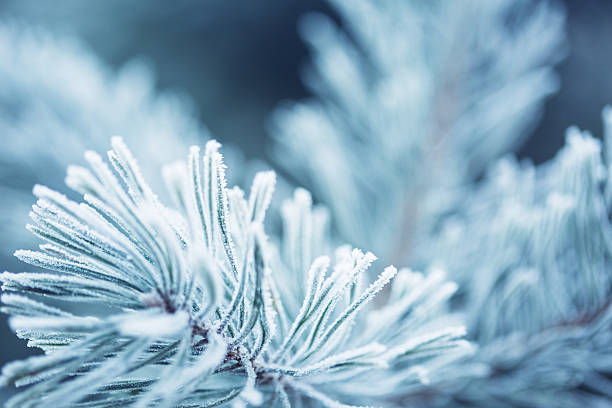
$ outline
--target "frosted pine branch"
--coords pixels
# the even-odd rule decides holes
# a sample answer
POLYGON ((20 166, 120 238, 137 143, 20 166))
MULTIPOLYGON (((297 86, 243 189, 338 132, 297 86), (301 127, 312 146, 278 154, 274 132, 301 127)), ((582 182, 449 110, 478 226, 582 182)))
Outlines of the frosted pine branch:
POLYGON ((312 51, 312 64, 306 72, 305 81, 316 97, 312 100, 287 104, 275 112, 272 131, 277 140, 278 162, 284 166, 331 209, 337 230, 343 239, 374 250, 384 260, 429 266, 428 240, 437 230, 438 222, 461 201, 463 185, 471 183, 495 158, 520 145, 539 114, 542 103, 559 86, 552 66, 563 56, 563 14, 553 2, 546 0, 397 1, 393 0, 352 2, 340 0, 329 0, 342 19, 341 28, 324 15, 307 16, 301 26, 301 32, 312 51))
MULTIPOLYGON (((550 162, 540 166, 517 162, 509 157, 493 167, 483 185, 474 187, 462 209, 444 224, 436 245, 432 245, 441 265, 453 265, 454 277, 459 281, 471 336, 480 344, 479 353, 456 368, 464 386, 455 397, 469 406, 488 406, 500 404, 557 407, 605 406, 611 397, 612 351, 612 276, 608 269, 612 258, 609 191, 610 179, 610 162, 599 140, 576 128, 569 128, 565 147, 550 162), (478 366, 486 370, 467 382, 464 367, 478 366)), ((604 111, 604 146, 609 146, 612 128, 607 107, 604 111)))
POLYGON ((508 157, 497 160, 517 147, 537 118, 543 101, 558 86, 553 66, 563 54, 563 14, 553 1, 506 0, 454 2, 420 1, 367 1, 356 4, 340 0, 331 2, 341 14, 342 26, 323 16, 312 16, 305 20, 301 31, 312 49, 313 63, 305 78, 316 98, 280 108, 274 121, 279 147, 279 159, 332 210, 336 230, 345 240, 373 248, 383 259, 402 260, 421 267, 442 266, 459 285, 458 292, 440 290, 468 320, 468 334, 479 346, 476 353, 442 368, 448 381, 406 398, 406 405, 570 407, 607 406, 611 398, 611 289, 610 164, 612 115, 609 107, 603 112, 607 130, 603 145, 586 132, 569 129, 566 145, 553 161, 538 167, 508 157), (487 174, 483 182, 476 181, 480 172, 487 174))
POLYGON ((10 327, 31 346, 41 348, 46 354, 5 365, 0 384, 27 387, 8 402, 6 407, 104 407, 127 406, 204 407, 237 403, 253 405, 310 406, 396 405, 425 385, 441 381, 437 370, 470 351, 462 327, 451 327, 445 303, 456 287, 444 282, 442 273, 423 275, 389 266, 369 285, 363 283, 376 256, 356 249, 339 248, 333 256, 321 254, 325 217, 312 205, 308 192, 298 189, 294 199, 284 204, 285 231, 281 239, 283 254, 267 238, 263 224, 274 186, 274 173, 258 173, 247 199, 241 189, 226 187, 223 161, 217 141, 208 142, 202 157, 198 148, 191 148, 187 165, 174 165, 163 173, 181 206, 173 209, 163 205, 145 181, 136 162, 122 140, 116 137, 108 154, 109 165, 93 151, 85 153, 89 168, 71 167, 66 183, 84 195, 80 204, 46 187, 36 186, 33 193, 39 198, 32 210, 30 230, 46 242, 36 251, 16 251, 17 258, 49 272, 2 273, 2 311, 11 314, 10 327), (372 298, 398 274, 392 293, 383 306, 373 307, 372 298), (296 304, 296 291, 303 304, 296 304))

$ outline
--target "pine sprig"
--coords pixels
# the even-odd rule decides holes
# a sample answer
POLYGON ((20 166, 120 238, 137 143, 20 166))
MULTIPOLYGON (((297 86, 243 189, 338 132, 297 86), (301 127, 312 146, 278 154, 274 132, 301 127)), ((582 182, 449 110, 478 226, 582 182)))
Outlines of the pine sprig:
POLYGON ((114 137, 108 157, 111 167, 92 151, 85 154, 91 168, 71 167, 66 183, 84 195, 81 204, 43 186, 33 188, 38 200, 32 209, 30 229, 46 242, 36 251, 23 250, 15 253, 21 260, 51 272, 2 273, 3 311, 11 314, 10 326, 31 345, 42 348, 46 354, 6 365, 0 378, 1 385, 29 386, 8 402, 7 407, 32 407, 44 405, 62 407, 167 406, 217 406, 232 403, 290 406, 301 403, 337 407, 355 404, 394 404, 424 382, 436 381, 436 367, 442 360, 470 351, 462 329, 438 329, 447 322, 444 306, 448 296, 436 296, 435 291, 449 292, 440 274, 425 277, 404 270, 385 307, 372 307, 371 300, 399 272, 390 266, 365 289, 362 281, 376 256, 356 249, 339 248, 333 258, 316 253, 329 245, 321 242, 325 217, 313 207, 307 191, 297 190, 295 198, 284 205, 283 256, 267 238, 262 224, 274 190, 274 173, 268 172, 257 174, 247 200, 240 188, 227 189, 223 162, 217 141, 207 143, 203 158, 196 147, 191 149, 187 164, 175 165, 165 171, 179 208, 171 209, 163 205, 144 180, 135 159, 120 138, 114 137), (301 291, 302 306, 295 308, 295 293, 301 291))

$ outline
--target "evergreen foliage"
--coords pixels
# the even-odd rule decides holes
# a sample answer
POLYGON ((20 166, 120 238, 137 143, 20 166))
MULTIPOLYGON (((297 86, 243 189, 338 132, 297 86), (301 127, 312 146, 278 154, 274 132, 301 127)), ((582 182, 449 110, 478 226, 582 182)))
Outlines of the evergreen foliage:
MULTIPOLYGON (((2 273, 2 311, 10 315, 10 328, 44 353, 3 367, 0 386, 24 387, 6 407, 195 407, 230 406, 326 407, 393 406, 557 407, 562 408, 608 407, 612 398, 612 107, 604 108, 602 141, 574 127, 567 131, 566 144, 551 161, 537 166, 512 156, 538 118, 544 99, 558 88, 554 67, 563 55, 563 12, 549 0, 379 1, 331 1, 342 21, 340 26, 322 15, 307 16, 300 28, 313 53, 313 64, 304 76, 315 98, 282 106, 272 120, 279 162, 323 204, 314 204, 310 192, 300 187, 278 207, 271 202, 277 178, 273 172, 256 173, 249 191, 227 186, 224 161, 216 140, 190 149, 187 160, 167 164, 207 135, 181 98, 154 94, 150 77, 142 67, 132 66, 115 76, 79 47, 9 24, 0 25, 0 75, 9 85, 0 89, 0 132, 10 137, 0 155, 0 165, 20 175, 27 169, 51 185, 50 169, 64 168, 85 146, 99 151, 110 134, 126 134, 136 156, 147 158, 143 172, 122 138, 113 137, 106 161, 92 150, 85 152, 86 166, 70 165, 66 181, 71 193, 36 185, 28 230, 42 242, 37 250, 17 250, 17 258, 45 272, 2 273), (345 243, 375 251, 385 264, 410 265, 420 270, 372 267, 377 257, 345 243), (50 134, 63 148, 49 146, 50 134), (54 63, 57 69, 47 72, 39 68, 54 63), (280 218, 278 229, 269 218, 280 218)), ((2 181, 11 198, 21 203, 26 195, 2 181)))

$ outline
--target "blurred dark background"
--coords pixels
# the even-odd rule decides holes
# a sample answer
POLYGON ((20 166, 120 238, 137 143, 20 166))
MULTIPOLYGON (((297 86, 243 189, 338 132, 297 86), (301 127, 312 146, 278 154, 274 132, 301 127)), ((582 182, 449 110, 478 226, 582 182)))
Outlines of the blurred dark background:
MULTIPOLYGON (((308 62, 308 53, 297 33, 296 26, 299 18, 308 12, 317 11, 333 15, 333 11, 322 1, 300 1, 268 0, 264 3, 242 0, 211 1, 177 0, 170 3, 162 0, 116 0, 94 1, 66 0, 59 2, 46 2, 23 0, 0 0, 0 19, 15 19, 79 39, 104 61, 116 68, 135 57, 144 58, 156 70, 159 88, 183 92, 194 100, 201 120, 221 142, 229 142, 242 149, 247 157, 269 159, 270 141, 266 131, 266 119, 276 105, 284 99, 300 99, 309 96, 300 79, 301 68, 308 62)), ((601 136, 600 112, 605 103, 612 103, 612 0, 566 0, 569 55, 558 67, 562 90, 547 102, 542 120, 532 136, 518 153, 522 157, 530 157, 537 163, 552 157, 563 143, 565 128, 575 124, 601 136)), ((9 331, 3 316, 0 320, 0 364, 26 356, 29 351, 9 331)), ((14 265, 0 265, 3 270, 14 265)))

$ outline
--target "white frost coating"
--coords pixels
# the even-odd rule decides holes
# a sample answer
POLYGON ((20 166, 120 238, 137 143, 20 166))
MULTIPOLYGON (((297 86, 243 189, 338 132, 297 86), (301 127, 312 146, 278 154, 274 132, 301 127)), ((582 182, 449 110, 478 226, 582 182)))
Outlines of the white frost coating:
POLYGON ((392 359, 399 355, 406 354, 414 351, 419 348, 433 344, 435 345, 436 341, 443 339, 446 340, 453 340, 461 338, 466 335, 466 331, 465 327, 456 327, 454 328, 447 328, 434 332, 428 333, 412 339, 405 343, 391 349, 385 353, 384 358, 388 359, 392 359))
POLYGON ((262 223, 265 216, 265 213, 270 204, 276 181, 276 177, 275 173, 271 171, 261 172, 256 174, 251 189, 249 200, 249 211, 253 220, 262 223))
MULTIPOLYGON (((467 315, 468 334, 479 342, 479 348, 452 371, 459 377, 470 371, 475 377, 462 383, 457 398, 477 402, 479 406, 494 406, 510 396, 537 407, 555 406, 561 399, 569 407, 596 406, 607 398, 600 395, 598 390, 611 386, 594 379, 611 372, 612 362, 604 356, 610 353, 611 304, 612 277, 609 273, 611 225, 609 219, 611 200, 609 155, 610 135, 606 130, 603 153, 600 140, 574 127, 567 130, 566 144, 550 162, 537 166, 506 159, 490 170, 481 186, 470 189, 470 197, 452 224, 444 227, 434 251, 444 256, 446 265, 459 282, 467 315), (585 387, 592 387, 598 392, 584 392, 585 387), (446 228, 453 228, 453 234, 446 234, 446 228), (570 378, 581 378, 578 382, 566 381, 570 378)), ((608 109, 603 114, 605 122, 608 109)))
POLYGON ((151 314, 135 313, 131 315, 120 316, 116 323, 118 331, 122 334, 132 336, 158 338, 171 336, 182 332, 186 329, 189 315, 181 310, 172 314, 151 314))
POLYGON ((79 317, 75 316, 67 317, 42 317, 38 318, 17 316, 10 319, 9 324, 12 330, 50 330, 50 329, 68 332, 75 329, 93 329, 101 325, 102 321, 100 319, 93 317, 79 317))
POLYGON ((430 383, 430 380, 428 376, 429 373, 427 369, 421 366, 415 366, 411 371, 415 372, 421 382, 426 385, 430 383))

